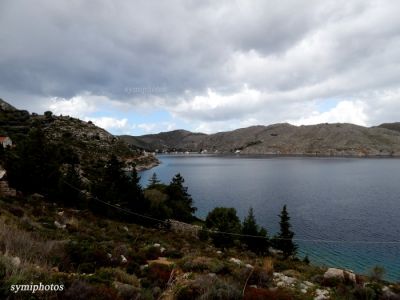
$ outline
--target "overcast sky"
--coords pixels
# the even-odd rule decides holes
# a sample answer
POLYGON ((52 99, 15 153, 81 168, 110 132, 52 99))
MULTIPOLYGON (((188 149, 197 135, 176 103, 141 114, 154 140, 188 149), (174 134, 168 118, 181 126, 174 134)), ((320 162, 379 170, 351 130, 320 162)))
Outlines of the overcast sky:
POLYGON ((194 131, 213 132, 260 124, 287 122, 298 125, 328 122, 348 122, 370 126, 385 122, 400 121, 400 1, 343 0, 215 1, 130 1, 100 0, 96 1, 12 0, 0 0, 0 97, 17 107, 40 113, 50 110, 57 114, 69 115, 92 121, 115 134, 130 134, 137 135, 182 128, 194 131))

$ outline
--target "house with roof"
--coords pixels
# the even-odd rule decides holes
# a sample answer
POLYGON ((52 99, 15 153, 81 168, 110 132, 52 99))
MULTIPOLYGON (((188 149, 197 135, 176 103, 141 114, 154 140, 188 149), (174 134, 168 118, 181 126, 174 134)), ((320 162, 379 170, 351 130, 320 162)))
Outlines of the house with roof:
POLYGON ((3 148, 5 148, 9 146, 11 147, 12 145, 12 141, 10 137, 6 136, 0 136, 0 143, 2 144, 3 148))

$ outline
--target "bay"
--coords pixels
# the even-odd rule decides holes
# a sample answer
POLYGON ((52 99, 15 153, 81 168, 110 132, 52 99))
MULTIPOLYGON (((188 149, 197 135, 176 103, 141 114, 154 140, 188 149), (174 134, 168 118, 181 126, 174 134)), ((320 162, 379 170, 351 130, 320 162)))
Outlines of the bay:
POLYGON ((168 183, 176 173, 181 173, 197 208, 196 216, 203 218, 216 206, 235 207, 241 220, 245 217, 249 208, 253 207, 258 223, 267 228, 270 236, 277 232, 279 219, 278 215, 284 204, 288 207, 297 243, 300 247, 299 256, 308 255, 313 263, 350 269, 366 275, 374 265, 384 266, 386 273, 386 279, 400 282, 400 159, 327 158, 224 156, 190 155, 160 155, 161 164, 155 168, 141 172, 141 183, 145 186, 154 171, 162 182, 168 183))

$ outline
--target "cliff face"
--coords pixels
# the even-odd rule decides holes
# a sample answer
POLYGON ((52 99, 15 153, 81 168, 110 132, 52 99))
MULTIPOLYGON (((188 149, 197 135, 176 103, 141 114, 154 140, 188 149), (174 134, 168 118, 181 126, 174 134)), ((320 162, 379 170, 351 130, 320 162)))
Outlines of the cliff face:
MULTIPOLYGON (((149 150, 174 151, 200 151, 205 150, 209 152, 232 153, 239 151, 244 154, 298 155, 337 156, 400 156, 400 131, 394 129, 398 126, 387 124, 369 128, 351 124, 323 124, 304 126, 295 126, 285 123, 266 126, 256 126, 208 135, 183 131, 178 131, 135 137, 136 141, 149 150)), ((129 137, 120 137, 123 139, 129 143, 129 137)))

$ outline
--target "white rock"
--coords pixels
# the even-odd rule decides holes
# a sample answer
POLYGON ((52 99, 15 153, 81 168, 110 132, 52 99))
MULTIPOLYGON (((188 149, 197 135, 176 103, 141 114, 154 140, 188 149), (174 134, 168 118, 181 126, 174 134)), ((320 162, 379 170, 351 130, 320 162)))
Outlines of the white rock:
POLYGON ((300 289, 301 293, 306 294, 307 293, 307 289, 301 289, 301 291, 300 289))
POLYGON ((166 248, 162 247, 161 246, 160 251, 162 253, 166 251, 166 248))
POLYGON ((318 289, 315 291, 316 295, 314 298, 314 300, 324 300, 329 299, 329 291, 327 290, 318 289))
POLYGON ((243 262, 239 259, 235 258, 231 258, 228 260, 238 265, 241 265, 242 263, 243 262))
POLYGON ((111 253, 107 253, 107 256, 111 259, 112 258, 112 254, 111 253))
POLYGON ((327 279, 335 278, 338 279, 343 280, 346 278, 355 283, 356 283, 356 275, 351 271, 344 270, 335 268, 329 268, 324 274, 324 278, 327 279))
POLYGON ((253 288, 258 288, 257 285, 251 285, 248 287, 253 288))
POLYGON ((162 246, 158 243, 156 243, 152 246, 158 248, 162 246))
POLYGON ((58 221, 54 221, 54 225, 58 228, 61 229, 65 229, 66 227, 66 225, 64 224, 59 223, 58 221))
POLYGON ((21 259, 18 257, 12 257, 11 259, 11 263, 15 266, 17 267, 20 266, 21 262, 21 259))
POLYGON ((127 233, 129 230, 127 226, 124 226, 123 228, 127 233))
POLYGON ((65 211, 61 211, 57 213, 59 216, 63 216, 64 212, 65 211))
POLYGON ((121 255, 121 262, 123 263, 127 263, 128 262, 125 256, 123 255, 121 255))
POLYGON ((215 252, 219 255, 223 254, 222 253, 222 251, 219 251, 219 250, 215 252))
POLYGON ((314 284, 308 281, 304 281, 303 283, 307 286, 309 287, 313 287, 314 285, 314 284))
POLYGON ((253 269, 254 267, 250 264, 246 264, 245 266, 246 268, 253 269))

